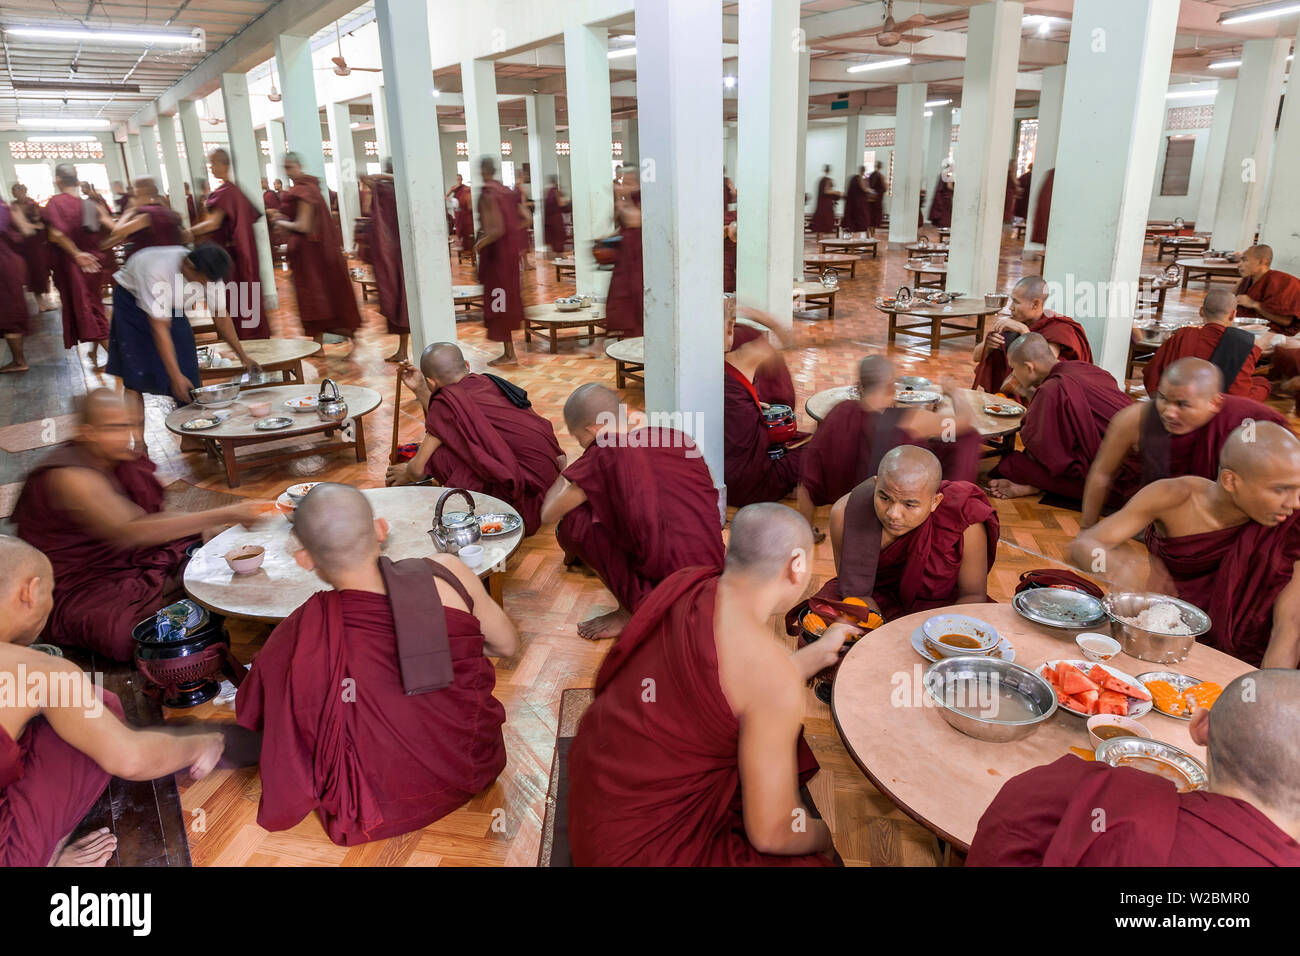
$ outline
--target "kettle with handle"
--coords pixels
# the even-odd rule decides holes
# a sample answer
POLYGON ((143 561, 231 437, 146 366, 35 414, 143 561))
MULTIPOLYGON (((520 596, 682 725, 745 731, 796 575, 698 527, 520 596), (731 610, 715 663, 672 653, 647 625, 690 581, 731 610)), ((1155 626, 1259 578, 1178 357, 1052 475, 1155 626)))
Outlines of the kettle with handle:
POLYGON ((463 547, 477 543, 481 538, 480 526, 474 512, 475 505, 471 493, 464 489, 447 489, 440 497, 436 505, 433 526, 428 533, 439 552, 455 554, 463 547), (449 512, 444 515, 444 508, 449 498, 458 495, 463 497, 470 509, 466 512, 449 512))
POLYGON ((344 420, 347 416, 348 408, 346 401, 342 398, 337 383, 332 379, 324 379, 321 384, 316 411, 319 418, 324 421, 335 422, 344 420))

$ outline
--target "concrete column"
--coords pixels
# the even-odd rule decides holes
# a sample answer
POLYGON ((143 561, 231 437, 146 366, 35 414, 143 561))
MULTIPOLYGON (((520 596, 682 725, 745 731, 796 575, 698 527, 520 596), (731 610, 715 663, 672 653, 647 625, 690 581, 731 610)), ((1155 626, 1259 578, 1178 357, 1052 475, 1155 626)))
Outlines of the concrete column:
POLYGON ((795 137, 795 162, 792 183, 795 214, 792 228, 793 250, 792 262, 797 276, 801 279, 805 242, 804 223, 806 183, 806 152, 808 129, 808 88, 810 72, 810 57, 806 42, 800 42, 796 70, 795 110, 796 114, 795 137))
POLYGON ((158 153, 158 142, 155 125, 142 125, 139 132, 140 144, 144 159, 146 174, 153 179, 156 187, 161 194, 169 191, 169 185, 163 180, 162 167, 158 153))
POLYGON ((894 177, 891 185, 889 243, 904 243, 916 241, 918 233, 917 221, 923 172, 923 145, 925 137, 925 104, 928 86, 923 83, 901 84, 897 91, 894 161, 894 177))
POLYGON ((1129 0, 1076 0, 1069 48, 1050 225, 1043 274, 1053 288, 1049 307, 1073 316, 1087 332, 1097 362, 1122 381, 1129 348, 1152 184, 1154 179, 1179 10, 1179 0, 1153 0, 1137 6, 1129 0))
POLYGON ((127 163, 127 175, 129 180, 133 181, 137 178, 147 175, 147 171, 144 161, 143 153, 141 147, 139 132, 128 132, 127 139, 126 157, 127 163))
MULTIPOLYGON (((790 42, 799 30, 798 0, 748 0, 739 22, 737 205, 737 301, 770 313, 787 326, 792 322, 792 285, 796 275, 802 279, 802 256, 796 267, 789 238, 794 228, 795 208, 790 183, 795 180, 796 147, 788 132, 796 127, 798 50, 790 42)), ((721 144, 720 129, 716 123, 709 138, 721 144)), ((700 171, 721 168, 701 164, 700 171)), ((720 234, 720 220, 712 229, 720 234)))
MULTIPOLYGON (((612 132, 607 28, 569 22, 564 29, 565 77, 568 108, 573 235, 576 270, 575 288, 579 293, 604 295, 608 287, 610 273, 598 270, 590 253, 592 241, 614 230, 611 153, 612 132)), ((716 185, 720 159, 711 166, 701 164, 695 172, 716 185)), ((714 87, 721 88, 719 64, 714 87)))
POLYGON ((1300 274, 1300 230, 1296 229, 1300 221, 1300 192, 1292 178, 1284 189, 1278 177, 1294 177, 1294 158, 1300 155, 1300 88, 1295 95, 1288 96, 1285 103, 1274 149, 1277 157, 1292 160, 1287 166, 1278 163, 1274 171, 1274 183, 1262 215, 1260 241, 1273 247, 1274 253, 1273 267, 1293 275, 1300 274))
POLYGON ((1273 133, 1279 106, 1290 43, 1290 38, 1245 40, 1237 81, 1238 88, 1234 99, 1211 241, 1212 248, 1240 250, 1250 246, 1258 226, 1273 143, 1273 133))
POLYGON ((1039 103, 1037 139, 1030 188, 1030 197, 1027 214, 1024 250, 1042 252, 1043 244, 1030 242, 1038 199, 1046 176, 1056 166, 1065 87, 1066 65, 1045 67, 1042 73, 1043 77, 1039 103))
POLYGON ((417 357, 428 344, 441 341, 456 342, 457 334, 451 290, 452 283, 445 212, 443 172, 438 125, 432 118, 435 107, 430 93, 432 70, 428 17, 424 5, 398 0, 375 0, 375 11, 385 83, 382 88, 392 157, 405 283, 411 327, 412 354, 417 357))
POLYGON ((384 160, 391 157, 391 147, 389 138, 384 86, 380 84, 375 87, 370 96, 374 123, 374 135, 381 165, 384 160))
POLYGON ((228 143, 234 181, 258 212, 263 214, 254 225, 264 305, 269 308, 277 307, 278 299, 275 283, 275 273, 261 187, 262 165, 252 120, 246 73, 222 73, 219 80, 227 129, 228 143))
POLYGON ((623 120, 625 131, 623 138, 623 163, 639 166, 640 156, 639 133, 639 120, 635 117, 628 117, 623 120))
POLYGON ((357 173, 357 166, 350 122, 350 111, 347 103, 331 103, 327 108, 328 126, 333 147, 333 155, 338 185, 340 230, 344 249, 352 250, 355 219, 359 213, 359 191, 357 173))
POLYGON ((189 172, 191 184, 197 204, 199 200, 201 182, 208 180, 209 176, 196 101, 192 100, 181 100, 178 104, 178 115, 186 152, 186 162, 189 172))
POLYGON ((974 7, 971 11, 963 85, 961 129, 962 149, 961 168, 954 185, 951 248, 948 263, 947 288, 978 295, 995 290, 1003 227, 1003 214, 1012 129, 1016 79, 1024 4, 1019 2, 998 2, 974 7))
POLYGON ((275 37, 275 61, 280 81, 287 150, 298 154, 304 172, 317 177, 327 202, 328 197, 323 150, 321 143, 319 110, 316 96, 314 71, 309 37, 280 34, 275 37))
POLYGON ((285 155, 287 151, 285 129, 283 120, 272 119, 267 121, 267 139, 270 152, 269 161, 274 174, 269 178, 269 185, 274 185, 274 178, 283 178, 283 167, 285 155))
POLYGON ((681 413, 683 428, 695 438, 719 488, 724 485, 721 189, 713 172, 722 167, 722 87, 719 68, 722 52, 722 20, 718 6, 693 0, 636 0, 638 110, 647 144, 653 144, 642 178, 645 286, 646 406, 649 413, 681 413))
POLYGON ((927 192, 927 203, 926 214, 928 219, 929 204, 933 201, 937 181, 944 161, 951 150, 952 116, 951 104, 933 108, 933 114, 929 119, 928 140, 922 186, 927 192))
POLYGON ((473 191, 476 228, 481 230, 482 225, 478 218, 478 199, 483 185, 480 169, 480 160, 486 156, 492 158, 499 171, 501 166, 500 143, 500 125, 496 90, 495 63, 491 60, 465 60, 461 65, 470 179, 473 191))
POLYGON ((159 115, 157 128, 160 143, 163 150, 163 162, 166 169, 169 188, 169 200, 172 209, 181 216, 183 222, 188 222, 188 213, 183 185, 185 180, 177 146, 177 131, 174 117, 170 115, 159 115))
MULTIPOLYGON (((861 114, 851 114, 846 117, 845 156, 843 182, 835 185, 847 196, 848 181, 857 173, 859 167, 863 165, 863 156, 865 149, 866 117, 861 114)), ((867 170, 868 175, 872 170, 867 170)))
POLYGON ((1237 83, 1235 78, 1218 80, 1217 94, 1213 99, 1213 117, 1208 139, 1202 177, 1202 189, 1195 220, 1198 230, 1207 232, 1212 231, 1222 182, 1237 83))
POLYGON ((550 177, 558 175, 558 160, 555 149, 556 138, 555 119, 555 98, 553 94, 533 94, 525 97, 530 173, 530 186, 534 203, 534 232, 535 248, 540 251, 546 248, 544 224, 545 211, 544 200, 550 177))

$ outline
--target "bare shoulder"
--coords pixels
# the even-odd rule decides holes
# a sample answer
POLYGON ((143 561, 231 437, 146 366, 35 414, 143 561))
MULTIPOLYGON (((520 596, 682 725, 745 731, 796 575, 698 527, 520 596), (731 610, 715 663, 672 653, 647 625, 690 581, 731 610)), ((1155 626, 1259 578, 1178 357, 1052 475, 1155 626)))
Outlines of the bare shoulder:
POLYGON ((1111 433, 1122 433, 1130 431, 1136 435, 1138 426, 1143 409, 1147 407, 1147 403, 1134 402, 1115 413, 1111 419, 1107 431, 1111 433))
POLYGON ((1181 476, 1155 481, 1145 486, 1135 494, 1129 503, 1153 515, 1160 515, 1178 507, 1203 500, 1207 497, 1215 483, 1198 476, 1181 476))
POLYGON ((7 643, 0 643, 0 671, 12 672, 20 667, 28 674, 42 673, 47 675, 66 674, 84 675, 84 671, 74 663, 28 647, 7 643))
POLYGON ((803 705, 801 690, 802 684, 798 670, 788 650, 765 635, 732 633, 717 641, 719 676, 724 693, 734 712, 739 716, 757 706, 767 709, 801 714, 803 705))

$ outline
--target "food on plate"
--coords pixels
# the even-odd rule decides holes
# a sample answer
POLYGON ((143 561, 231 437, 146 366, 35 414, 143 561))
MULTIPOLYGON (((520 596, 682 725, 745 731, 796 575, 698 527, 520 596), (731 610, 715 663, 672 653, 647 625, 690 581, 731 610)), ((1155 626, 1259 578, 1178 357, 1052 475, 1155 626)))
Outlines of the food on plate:
POLYGON ((819 615, 814 612, 810 611, 803 617, 803 627, 810 633, 816 635, 820 635, 824 633, 827 627, 826 621, 819 615))
POLYGON ((1190 635, 1193 631, 1183 622, 1181 612, 1177 606, 1167 601, 1152 603, 1135 617, 1129 618, 1119 618, 1125 622, 1155 633, 1177 636, 1190 635))
POLYGON ((1155 707, 1166 714, 1183 717, 1191 716, 1195 708, 1210 709, 1222 691, 1222 687, 1215 682, 1203 681, 1181 691, 1167 680, 1152 680, 1146 685, 1151 692, 1155 707))
POLYGON ((1038 673, 1055 689, 1060 705, 1077 713, 1086 715, 1107 714, 1128 716, 1130 700, 1149 701, 1153 698, 1143 687, 1129 684, 1098 664, 1086 672, 1067 661, 1060 661, 1054 669, 1045 664, 1038 673))
POLYGON ((481 532, 488 534, 498 533, 503 530, 503 523, 500 521, 491 521, 489 522, 484 522, 480 527, 481 532))

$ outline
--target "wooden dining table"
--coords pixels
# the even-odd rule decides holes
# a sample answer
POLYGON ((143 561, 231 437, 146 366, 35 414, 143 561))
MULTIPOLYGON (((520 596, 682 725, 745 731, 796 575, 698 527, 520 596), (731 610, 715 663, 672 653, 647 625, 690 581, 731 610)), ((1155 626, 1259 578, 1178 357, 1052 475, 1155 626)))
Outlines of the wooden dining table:
MULTIPOLYGON (((876 788, 910 816, 960 852, 968 851, 980 817, 1009 778, 1069 754, 1071 746, 1091 750, 1085 719, 1060 709, 1027 737, 1008 743, 990 743, 966 735, 949 726, 923 687, 923 674, 932 665, 912 648, 910 637, 929 617, 956 612, 988 623, 1015 647, 1015 663, 1036 672, 1049 659, 1082 659, 1073 637, 1081 632, 1047 627, 1022 618, 1010 604, 989 603, 937 609, 903 616, 862 637, 847 651, 834 680, 831 705, 834 721, 850 755, 876 788)), ((1106 665, 1134 677, 1157 671, 1174 672, 1226 685, 1253 667, 1198 642, 1181 664, 1156 664, 1120 654, 1106 665)), ((1138 719, 1155 740, 1177 746, 1205 764, 1205 750, 1191 741, 1188 722, 1153 711, 1138 719)))
POLYGON ((973 336, 976 343, 983 340, 986 317, 1002 311, 1002 306, 988 306, 982 297, 962 297, 945 304, 931 304, 918 298, 906 307, 879 305, 875 306, 889 316, 888 343, 893 345, 898 334, 929 340, 931 352, 937 352, 942 340, 973 336), (972 317, 974 325, 960 324, 952 320, 972 317), (910 321, 900 323, 899 316, 906 316, 910 321))
POLYGON ((818 239, 819 252, 830 253, 838 252, 859 255, 870 252, 873 258, 878 257, 879 240, 871 237, 847 235, 847 236, 818 239))
MULTIPOLYGON (((1002 416, 990 414, 984 410, 986 405, 995 400, 990 394, 975 389, 959 388, 956 394, 963 400, 970 412, 972 428, 999 454, 1014 451, 1016 436, 1023 424, 1024 414, 1002 416)), ((805 404, 805 411, 814 421, 821 422, 837 404, 844 401, 860 399, 858 386, 836 386, 818 392, 808 398, 805 404)), ((955 414, 953 400, 944 394, 934 411, 941 416, 951 416, 955 414)), ((1013 404, 1006 400, 996 400, 1002 404, 1013 404)))
POLYGON ((1204 280, 1208 286, 1216 279, 1227 279, 1235 282, 1239 279, 1238 264, 1214 260, 1208 260, 1203 257, 1179 258, 1175 260, 1177 265, 1183 270, 1182 279, 1182 289, 1186 291, 1189 281, 1195 279, 1204 280))
MULTIPOLYGON (((244 388, 260 388, 284 385, 289 383, 300 384, 304 382, 303 360, 322 351, 322 345, 310 339, 269 338, 244 340, 240 343, 248 357, 259 365, 264 375, 277 372, 281 374, 280 382, 273 379, 248 385, 244 388)), ((223 361, 232 363, 200 368, 201 385, 236 379, 246 369, 233 354, 227 345, 220 344, 207 346, 216 351, 223 361)))
POLYGON ((825 253, 821 254, 804 254, 804 271, 818 273, 822 271, 841 272, 848 270, 851 279, 856 277, 856 265, 860 261, 860 256, 841 253, 825 253))

